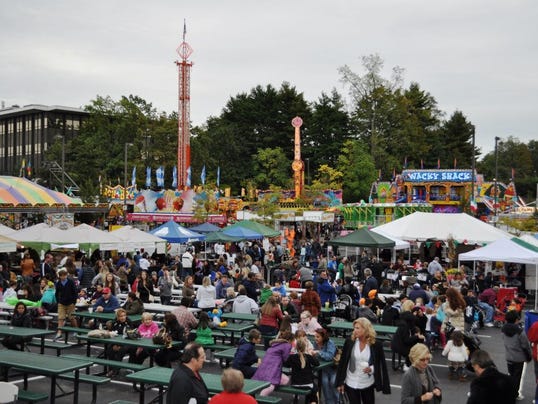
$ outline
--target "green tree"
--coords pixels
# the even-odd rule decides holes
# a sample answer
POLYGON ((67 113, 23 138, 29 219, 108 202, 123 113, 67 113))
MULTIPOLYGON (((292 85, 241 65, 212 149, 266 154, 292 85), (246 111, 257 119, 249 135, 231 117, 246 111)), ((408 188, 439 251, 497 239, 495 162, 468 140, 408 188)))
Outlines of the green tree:
POLYGON ((377 175, 374 162, 367 150, 367 146, 362 141, 346 141, 339 156, 337 170, 343 173, 343 196, 344 202, 350 202, 368 198, 371 186, 376 179, 377 175))
POLYGON ((278 148, 271 148, 259 149, 253 160, 255 169, 253 170, 258 173, 256 174, 255 181, 259 189, 267 189, 272 185, 282 187, 286 187, 290 186, 291 175, 289 162, 281 148, 277 147, 278 148))
MULTIPOLYGON (((473 152, 472 147, 472 139, 474 130, 474 126, 470 123, 461 111, 455 111, 449 119, 443 123, 440 130, 441 138, 445 140, 442 143, 442 151, 439 155, 445 162, 445 166, 452 168, 455 160, 456 162, 456 168, 471 168, 473 152)), ((475 158, 478 158, 480 152, 475 147, 475 158)))

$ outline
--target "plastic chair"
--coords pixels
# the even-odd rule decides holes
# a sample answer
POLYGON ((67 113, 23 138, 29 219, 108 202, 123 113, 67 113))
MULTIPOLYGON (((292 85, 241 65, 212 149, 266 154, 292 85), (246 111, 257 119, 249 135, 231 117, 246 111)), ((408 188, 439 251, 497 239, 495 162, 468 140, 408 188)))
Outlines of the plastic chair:
POLYGON ((19 389, 17 385, 7 382, 0 382, 0 404, 16 403, 18 395, 18 391, 19 389))

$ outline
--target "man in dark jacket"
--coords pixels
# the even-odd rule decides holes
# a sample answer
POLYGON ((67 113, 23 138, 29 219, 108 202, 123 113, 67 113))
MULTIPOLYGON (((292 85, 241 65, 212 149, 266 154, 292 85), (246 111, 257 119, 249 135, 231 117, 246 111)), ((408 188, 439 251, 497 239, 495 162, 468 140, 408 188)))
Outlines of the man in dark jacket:
POLYGON ((58 281, 56 282, 55 293, 56 300, 58 304, 58 331, 54 339, 55 341, 61 339, 61 332, 60 327, 64 326, 67 317, 73 323, 73 315, 75 308, 76 301, 78 296, 76 286, 73 280, 67 276, 68 272, 64 267, 58 271, 58 281))
POLYGON ((246 379, 250 379, 256 371, 256 367, 252 366, 258 362, 258 357, 256 351, 256 344, 261 342, 261 333, 256 328, 249 331, 248 340, 243 337, 240 339, 232 364, 233 368, 241 371, 246 379))
POLYGON ((166 399, 166 404, 186 404, 190 403, 192 398, 198 404, 208 404, 209 394, 207 387, 199 374, 202 368, 206 357, 202 346, 195 343, 189 343, 185 348, 182 355, 180 365, 175 369, 170 378, 169 387, 166 399))
POLYGON ((515 404, 517 395, 517 389, 511 377, 498 371, 490 356, 486 351, 480 350, 476 350, 471 356, 471 364, 477 376, 471 383, 469 396, 467 404, 515 404))

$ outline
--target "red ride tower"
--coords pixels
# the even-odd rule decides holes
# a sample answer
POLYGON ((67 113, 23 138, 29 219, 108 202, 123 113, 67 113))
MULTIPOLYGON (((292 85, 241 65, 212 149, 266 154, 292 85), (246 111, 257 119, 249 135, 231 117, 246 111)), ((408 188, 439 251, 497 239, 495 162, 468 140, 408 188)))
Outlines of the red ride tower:
POLYGON ((184 21, 183 41, 176 50, 177 54, 180 56, 181 60, 175 62, 178 67, 178 148, 177 152, 178 158, 177 162, 178 180, 178 190, 182 189, 186 186, 192 186, 188 182, 188 171, 191 165, 190 144, 190 74, 192 62, 188 61, 189 56, 194 52, 188 43, 185 42, 186 30, 186 24, 184 21))

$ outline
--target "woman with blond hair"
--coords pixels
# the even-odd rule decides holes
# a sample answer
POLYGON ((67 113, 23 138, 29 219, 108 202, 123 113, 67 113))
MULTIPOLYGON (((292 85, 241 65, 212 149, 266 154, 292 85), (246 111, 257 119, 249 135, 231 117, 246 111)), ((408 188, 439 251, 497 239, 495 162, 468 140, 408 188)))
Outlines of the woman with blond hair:
POLYGON ((215 287, 211 283, 210 276, 205 276, 202 281, 202 286, 198 288, 197 292, 196 297, 198 308, 206 310, 215 308, 216 291, 215 287))
POLYGON ((376 339, 376 333, 370 321, 365 318, 358 318, 353 323, 353 331, 350 337, 345 341, 340 362, 337 369, 336 380, 336 385, 339 393, 346 393, 351 403, 375 404, 375 391, 381 391, 385 394, 391 394, 390 384, 385 359, 382 342, 376 339))
POLYGON ((401 404, 414 404, 419 402, 429 404, 437 404, 441 403, 442 395, 438 378, 435 373, 434 369, 429 364, 432 356, 427 346, 420 343, 413 346, 409 353, 409 357, 412 365, 404 375, 402 381, 401 400, 401 404))

